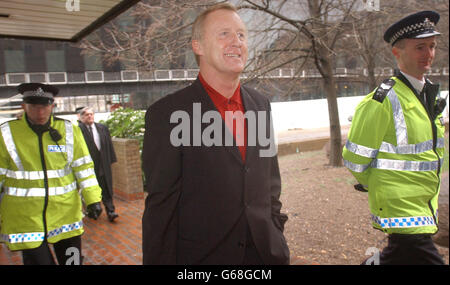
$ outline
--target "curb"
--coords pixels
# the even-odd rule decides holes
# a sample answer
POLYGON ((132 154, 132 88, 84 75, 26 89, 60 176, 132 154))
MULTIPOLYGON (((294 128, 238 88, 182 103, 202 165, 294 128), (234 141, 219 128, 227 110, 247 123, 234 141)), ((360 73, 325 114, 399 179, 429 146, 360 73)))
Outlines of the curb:
POLYGON ((328 136, 324 138, 313 139, 309 140, 292 142, 279 144, 278 147, 278 156, 281 156, 295 153, 311 151, 319 150, 323 149, 329 140, 330 140, 328 136))

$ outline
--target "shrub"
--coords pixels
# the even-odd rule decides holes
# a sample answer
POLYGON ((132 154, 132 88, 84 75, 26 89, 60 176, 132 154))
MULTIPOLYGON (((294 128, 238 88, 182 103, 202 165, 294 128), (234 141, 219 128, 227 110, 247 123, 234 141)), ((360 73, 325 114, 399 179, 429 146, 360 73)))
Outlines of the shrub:
POLYGON ((108 120, 100 122, 104 124, 109 128, 112 137, 121 138, 137 139, 139 141, 140 149, 142 151, 144 133, 145 129, 145 111, 135 110, 128 108, 123 108, 121 107, 112 112, 108 120))

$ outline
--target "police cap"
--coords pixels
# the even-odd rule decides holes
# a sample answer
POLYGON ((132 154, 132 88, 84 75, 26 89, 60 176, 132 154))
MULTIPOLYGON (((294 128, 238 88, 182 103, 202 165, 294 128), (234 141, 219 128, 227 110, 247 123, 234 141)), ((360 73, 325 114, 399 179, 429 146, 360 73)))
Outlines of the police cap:
POLYGON ((398 40, 408 38, 414 39, 431 37, 432 36, 440 35, 440 33, 435 30, 435 25, 438 23, 440 16, 437 12, 431 11, 423 11, 410 15, 400 20, 389 27, 386 31, 384 35, 384 40, 389 43, 393 46, 398 40))
POLYGON ((23 83, 17 87, 18 92, 23 95, 23 102, 29 104, 38 104, 49 105, 54 102, 54 96, 58 95, 59 90, 55 87, 50 85, 39 83, 23 83))

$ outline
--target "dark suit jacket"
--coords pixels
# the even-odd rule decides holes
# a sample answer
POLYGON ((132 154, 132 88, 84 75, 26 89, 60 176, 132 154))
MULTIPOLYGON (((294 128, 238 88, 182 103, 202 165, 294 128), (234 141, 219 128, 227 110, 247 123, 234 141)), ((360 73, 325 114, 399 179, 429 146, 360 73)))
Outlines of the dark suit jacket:
MULTIPOLYGON (((143 151, 143 168, 146 176, 148 196, 146 200, 142 222, 143 232, 143 264, 241 264, 244 257, 247 229, 250 229, 257 251, 265 264, 289 264, 289 251, 283 232, 287 216, 280 213, 281 205, 279 198, 281 189, 281 184, 277 156, 269 157, 259 157, 260 145, 248 146, 244 164, 237 146, 186 146, 174 147, 170 141, 170 132, 179 123, 170 123, 170 117, 173 112, 180 110, 187 112, 192 120, 193 116, 193 103, 201 103, 201 114, 216 108, 198 79, 192 85, 166 97, 153 104, 146 113, 146 127, 143 151)), ((270 111, 270 101, 252 89, 241 87, 242 98, 246 111, 270 111)), ((222 120, 222 128, 225 133, 225 124, 222 120)), ((202 124, 203 131, 209 124, 202 124)), ((272 127, 268 123, 266 133, 272 127)), ((191 143, 193 142, 191 125, 191 143)))
POLYGON ((85 124, 79 122, 79 126, 82 132, 89 150, 91 157, 94 162, 95 173, 97 177, 104 175, 108 187, 107 191, 112 195, 113 194, 112 175, 111 164, 117 161, 111 138, 109 130, 105 125, 99 123, 95 123, 100 138, 101 144, 101 149, 99 152, 98 150, 93 138, 93 137, 85 124))

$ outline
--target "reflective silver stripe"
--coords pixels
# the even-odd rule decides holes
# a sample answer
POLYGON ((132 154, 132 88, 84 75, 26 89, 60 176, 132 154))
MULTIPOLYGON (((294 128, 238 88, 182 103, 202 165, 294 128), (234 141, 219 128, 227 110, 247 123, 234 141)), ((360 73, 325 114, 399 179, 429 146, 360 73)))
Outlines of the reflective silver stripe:
POLYGON ((74 142, 73 125, 70 121, 65 121, 66 137, 66 147, 67 157, 68 161, 67 162, 69 166, 72 163, 73 157, 74 142))
MULTIPOLYGON (((23 167, 14 142, 9 125, 9 123, 6 123, 1 126, 1 130, 3 138, 9 154, 19 170, 20 171, 8 171, 7 173, 8 177, 18 179, 26 179, 28 180, 43 179, 43 171, 25 171, 23 167)), ((73 159, 73 149, 74 143, 73 130, 73 126, 71 122, 67 121, 65 122, 66 134, 66 150, 68 158, 68 164, 69 166, 73 159)), ((56 170, 51 170, 47 171, 49 178, 57 178, 62 177, 70 173, 70 169, 68 166, 64 169, 56 170)))
POLYGON ((6 174, 8 170, 3 168, 0 168, 0 175, 5 175, 6 174))
MULTIPOLYGON (((16 171, 8 170, 6 174, 8 178, 18 179, 29 180, 37 180, 44 179, 44 171, 16 171)), ((52 178, 61 178, 65 176, 70 174, 72 171, 70 168, 66 167, 65 169, 53 170, 47 170, 47 175, 49 179, 52 178)))
MULTIPOLYGON (((371 162, 370 166, 373 168, 388 170, 409 171, 428 171, 437 170, 439 165, 439 161, 405 161, 401 160, 379 159, 375 159, 371 162)), ((440 159, 442 166, 443 159, 440 159)))
POLYGON ((92 175, 95 175, 95 172, 93 168, 88 168, 90 169, 86 169, 81 171, 75 172, 76 178, 79 179, 83 179, 88 177, 92 175))
POLYGON ((356 172, 360 173, 366 170, 370 165, 371 164, 366 164, 362 165, 360 164, 356 164, 346 160, 343 160, 344 166, 353 171, 356 172))
MULTIPOLYGON (((22 243, 29 242, 44 241, 44 232, 34 232, 32 233, 20 233, 12 234, 6 235, 8 234, 2 234, 1 239, 6 242, 13 243, 22 243)), ((79 221, 71 224, 64 225, 61 227, 48 232, 48 238, 56 236, 62 233, 68 232, 80 229, 83 227, 83 222, 79 221)))
MULTIPOLYGON (((21 197, 45 197, 45 188, 25 188, 9 187, 5 186, 4 188, 7 195, 21 197)), ((49 187, 49 196, 53 196, 65 194, 72 191, 77 189, 77 185, 76 182, 74 182, 65 186, 57 187, 49 187)))
POLYGON ((73 160, 72 167, 78 167, 88 163, 92 162, 92 160, 90 156, 91 155, 86 155, 88 156, 85 156, 74 161, 73 160))
POLYGON ((391 103, 393 112, 393 116, 394 124, 396 131, 397 144, 398 146, 403 145, 407 145, 408 143, 408 139, 407 128, 400 102, 393 88, 388 93, 388 97, 391 103))
POLYGON ((371 220, 382 228, 409 228, 414 227, 431 226, 435 225, 434 217, 430 216, 426 216, 404 217, 382 218, 371 214, 371 220))
MULTIPOLYGON (((411 144, 395 146, 391 144, 383 141, 380 147, 380 152, 400 154, 419 154, 433 149, 433 140, 429 140, 418 144, 411 144)), ((445 143, 444 138, 438 138, 436 147, 439 148, 443 148, 445 143)))
POLYGON ((5 145, 7 149, 9 154, 19 170, 23 171, 24 169, 18 153, 13 139, 9 124, 8 121, 1 126, 1 130, 5 145))
POLYGON ((351 152, 356 154, 362 156, 369 158, 375 158, 379 150, 371 148, 356 144, 347 140, 346 144, 346 148, 351 152))
POLYGON ((97 179, 95 178, 92 178, 79 182, 81 190, 82 189, 84 189, 89 187, 98 185, 97 179))

